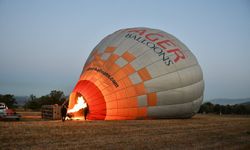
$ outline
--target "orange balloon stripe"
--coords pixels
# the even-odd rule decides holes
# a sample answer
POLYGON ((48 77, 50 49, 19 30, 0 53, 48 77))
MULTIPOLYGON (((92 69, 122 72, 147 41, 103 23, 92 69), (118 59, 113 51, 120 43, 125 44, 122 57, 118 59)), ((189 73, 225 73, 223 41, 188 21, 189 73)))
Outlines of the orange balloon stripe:
POLYGON ((138 83, 140 84, 136 84, 135 87, 137 95, 142 95, 146 94, 146 90, 144 86, 144 83, 138 83))
POLYGON ((116 47, 107 47, 105 50, 105 52, 111 52, 115 51, 116 47))
POLYGON ((149 106, 156 106, 157 102, 157 96, 155 92, 153 93, 151 93, 147 94, 147 102, 149 106))
POLYGON ((117 109, 118 108, 118 104, 116 100, 114 101, 109 102, 105 103, 107 104, 106 108, 109 109, 117 109))
POLYGON ((147 69, 145 68, 143 68, 139 70, 138 73, 142 80, 144 81, 152 79, 152 78, 147 69))
POLYGON ((126 91, 127 97, 135 97, 136 95, 136 88, 132 86, 127 88, 126 87, 126 91))
POLYGON ((147 117, 147 107, 140 107, 142 108, 138 108, 138 116, 141 117, 147 117))
POLYGON ((135 58, 136 57, 127 51, 121 56, 121 57, 128 61, 129 62, 133 61, 135 58))
POLYGON ((131 75, 132 74, 136 71, 135 70, 132 66, 133 65, 128 64, 126 65, 121 69, 125 71, 127 75, 131 75))

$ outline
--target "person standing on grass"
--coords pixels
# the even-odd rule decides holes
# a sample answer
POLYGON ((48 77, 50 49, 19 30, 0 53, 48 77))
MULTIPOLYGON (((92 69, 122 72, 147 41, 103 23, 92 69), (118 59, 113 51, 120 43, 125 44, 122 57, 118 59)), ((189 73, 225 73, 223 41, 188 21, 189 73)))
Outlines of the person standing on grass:
POLYGON ((61 118, 64 123, 67 113, 67 107, 64 105, 62 105, 61 112, 61 118))
POLYGON ((87 116, 89 112, 89 107, 87 103, 87 105, 84 109, 83 107, 84 118, 86 121, 87 117, 87 116))

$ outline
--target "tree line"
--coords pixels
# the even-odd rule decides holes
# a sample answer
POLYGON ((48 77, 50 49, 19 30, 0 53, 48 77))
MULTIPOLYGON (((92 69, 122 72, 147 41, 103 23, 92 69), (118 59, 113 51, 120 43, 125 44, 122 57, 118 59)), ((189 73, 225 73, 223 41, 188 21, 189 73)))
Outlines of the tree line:
POLYGON ((246 105, 247 104, 240 104, 230 105, 226 105, 214 104, 210 102, 205 102, 207 103, 202 104, 200 108, 199 113, 206 113, 223 114, 242 114, 240 115, 250 114, 250 104, 246 105))
MULTIPOLYGON (((49 94, 39 97, 37 97, 34 95, 33 94, 29 96, 28 100, 25 103, 23 107, 26 109, 39 110, 42 106, 43 105, 52 105, 56 104, 61 105, 66 99, 66 97, 62 91, 52 90, 49 94)), ((0 94, 0 102, 2 102, 6 104, 9 108, 17 108, 17 102, 14 96, 14 95, 9 94, 3 95, 0 94)))
POLYGON ((16 108, 17 107, 17 103, 15 97, 14 99, 14 95, 9 94, 3 95, 0 94, 0 102, 4 103, 10 108, 16 108))
MULTIPOLYGON (((28 99, 25 103, 23 107, 26 109, 39 110, 42 106, 43 105, 52 105, 56 104, 61 105, 66 99, 66 97, 62 91, 52 90, 49 94, 39 97, 34 96, 36 95, 30 95, 28 99)), ((246 105, 245 104, 225 105, 214 104, 210 102, 205 102, 207 103, 202 104, 200 108, 198 113, 202 113, 227 114, 242 114, 240 115, 246 114, 250 114, 250 104, 246 105)), ((3 95, 0 94, 0 102, 4 102, 9 108, 17 108, 17 102, 14 96, 14 95, 9 94, 3 95)))

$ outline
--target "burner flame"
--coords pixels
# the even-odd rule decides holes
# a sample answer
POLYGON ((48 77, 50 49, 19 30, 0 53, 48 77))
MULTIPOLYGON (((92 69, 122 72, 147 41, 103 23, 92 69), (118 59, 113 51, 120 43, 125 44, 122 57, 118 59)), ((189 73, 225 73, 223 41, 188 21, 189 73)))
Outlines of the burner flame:
POLYGON ((78 96, 77 102, 74 106, 73 108, 68 110, 67 113, 73 113, 79 111, 79 110, 87 107, 87 104, 81 95, 79 98, 78 96))

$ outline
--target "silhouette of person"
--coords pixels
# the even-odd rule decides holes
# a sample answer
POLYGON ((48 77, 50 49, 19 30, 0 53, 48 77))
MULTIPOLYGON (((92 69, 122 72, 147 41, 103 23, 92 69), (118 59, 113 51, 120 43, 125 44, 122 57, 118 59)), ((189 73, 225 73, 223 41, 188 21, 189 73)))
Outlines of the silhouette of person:
POLYGON ((89 112, 89 107, 87 103, 87 107, 83 108, 84 118, 86 121, 87 117, 87 116, 89 112))
POLYGON ((64 123, 67 113, 67 107, 64 105, 62 105, 61 112, 61 118, 64 123))

